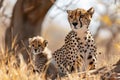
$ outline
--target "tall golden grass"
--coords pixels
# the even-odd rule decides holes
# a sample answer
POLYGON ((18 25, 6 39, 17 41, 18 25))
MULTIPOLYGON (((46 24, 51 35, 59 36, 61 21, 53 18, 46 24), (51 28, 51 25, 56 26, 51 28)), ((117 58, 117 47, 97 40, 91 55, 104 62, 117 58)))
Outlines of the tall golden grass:
MULTIPOLYGON (((1 48, 0 52, 1 50, 0 55, 0 73, 1 77, 0 75, 0 80, 45 80, 45 76, 44 78, 45 73, 44 72, 41 74, 35 73, 33 72, 33 68, 32 63, 28 64, 26 64, 23 58, 22 53, 17 52, 16 49, 17 51, 17 46, 15 45, 16 39, 17 38, 16 36, 13 40, 11 49, 12 49, 11 51, 5 50, 2 48, 1 48), (19 56, 20 62, 19 64, 17 59, 19 56), (17 55, 18 57, 15 56, 17 55)), ((61 80, 82 80, 82 74, 85 72, 81 73, 83 72, 79 73, 75 73, 69 74, 66 76, 61 78, 61 80)), ((94 76, 87 76, 87 78, 85 79, 92 80, 99 80, 98 77, 94 76)), ((57 78, 57 80, 60 80, 60 78, 57 78)), ((31 59, 30 61, 32 61, 31 59)))
MULTIPOLYGON (((33 70, 32 63, 28 64, 26 64, 23 58, 22 53, 17 53, 17 46, 15 44, 17 36, 13 39, 11 50, 12 48, 14 51, 3 50, 5 49, 1 48, 0 52, 1 50, 0 55, 0 80, 45 80, 44 75, 45 73, 43 72, 42 74, 34 73, 33 70), (16 57, 16 53, 19 56, 20 60, 20 65, 18 62, 16 57)), ((57 78, 57 80, 61 80, 59 79, 64 80, 101 80, 101 75, 105 75, 103 74, 106 73, 106 72, 111 70, 111 68, 112 70, 111 65, 107 65, 107 67, 106 67, 107 69, 103 69, 102 72, 99 73, 99 72, 95 74, 91 74, 97 71, 97 69, 95 70, 83 72, 76 72, 69 74, 68 72, 67 76, 61 77, 63 78, 57 78), (84 79, 82 78, 85 77, 84 79)), ((98 64, 102 64, 97 68, 103 67, 106 63, 107 64, 105 60, 98 60, 98 64)), ((114 56, 112 59, 113 62, 110 63, 113 63, 115 61, 119 60, 120 58, 119 56, 114 56)), ((120 80, 118 79, 109 79, 105 78, 107 79, 102 79, 105 80, 120 80)), ((30 61, 32 61, 31 59, 30 61)))

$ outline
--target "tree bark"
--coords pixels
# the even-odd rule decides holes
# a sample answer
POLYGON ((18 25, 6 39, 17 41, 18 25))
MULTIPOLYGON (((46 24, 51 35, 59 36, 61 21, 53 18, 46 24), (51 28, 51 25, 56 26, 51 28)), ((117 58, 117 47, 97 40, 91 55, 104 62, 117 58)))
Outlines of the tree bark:
MULTIPOLYGON (((38 35, 41 35, 41 31, 42 29, 41 25, 46 14, 52 5, 53 4, 49 1, 51 0, 17 0, 16 4, 15 4, 12 16, 10 27, 6 30, 5 41, 6 47, 4 47, 10 51, 13 50, 15 50, 17 46, 17 50, 17 51, 22 49, 24 47, 22 43, 20 42, 23 41, 23 42, 26 46, 27 48, 28 42, 28 38, 38 35), (12 47, 12 43, 15 43, 14 47, 12 47), (16 36, 16 40, 14 42, 14 40, 16 36)), ((28 55, 26 51, 27 50, 22 50, 22 51, 25 61, 28 61, 28 55)))
POLYGON ((3 0, 1 0, 0 3, 0 8, 1 8, 3 4, 3 0))

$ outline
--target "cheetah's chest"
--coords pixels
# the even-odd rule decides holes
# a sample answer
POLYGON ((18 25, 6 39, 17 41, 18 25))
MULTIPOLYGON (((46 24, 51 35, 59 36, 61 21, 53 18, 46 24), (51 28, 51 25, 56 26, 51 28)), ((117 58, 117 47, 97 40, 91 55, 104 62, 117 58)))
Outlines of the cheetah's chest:
POLYGON ((35 55, 33 57, 34 59, 33 60, 35 69, 39 71, 40 72, 41 72, 47 62, 48 61, 47 56, 40 54, 35 55))

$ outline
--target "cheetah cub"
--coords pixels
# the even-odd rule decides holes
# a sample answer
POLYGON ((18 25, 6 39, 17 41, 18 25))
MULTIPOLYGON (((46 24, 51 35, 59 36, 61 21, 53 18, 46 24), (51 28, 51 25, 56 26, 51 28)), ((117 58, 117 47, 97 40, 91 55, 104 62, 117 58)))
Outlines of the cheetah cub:
POLYGON ((54 52, 53 54, 53 58, 54 58, 58 68, 60 72, 64 73, 65 75, 68 72, 76 71, 76 69, 79 70, 78 68, 82 69, 82 71, 94 69, 95 68, 96 60, 96 55, 97 51, 95 43, 93 38, 88 28, 89 28, 89 25, 91 21, 92 16, 94 12, 94 10, 95 9, 91 8, 87 10, 79 8, 78 8, 74 10, 67 10, 68 16, 68 20, 70 24, 70 26, 72 30, 69 32, 65 38, 65 42, 63 46, 59 49, 54 52))
POLYGON ((32 38, 29 38, 29 47, 31 51, 33 57, 32 60, 34 66, 34 70, 38 72, 38 73, 42 73, 46 71, 47 76, 50 76, 52 79, 53 80, 55 79, 57 75, 57 71, 55 67, 50 61, 50 60, 52 57, 51 52, 47 47, 48 43, 46 39, 45 41, 44 38, 39 36, 36 36, 32 38))

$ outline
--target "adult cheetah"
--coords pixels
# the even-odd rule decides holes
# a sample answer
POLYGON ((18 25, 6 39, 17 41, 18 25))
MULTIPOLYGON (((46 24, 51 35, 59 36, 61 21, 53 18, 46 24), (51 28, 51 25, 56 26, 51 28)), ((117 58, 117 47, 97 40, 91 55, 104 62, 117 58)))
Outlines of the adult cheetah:
POLYGON ((81 9, 82 8, 78 8, 74 10, 67 10, 68 15, 68 19, 72 30, 69 32, 65 38, 65 43, 61 48, 57 50, 53 53, 53 57, 56 63, 58 68, 61 73, 66 74, 68 71, 69 73, 75 70, 79 70, 79 68, 83 70, 81 71, 93 69, 95 68, 96 60, 96 55, 97 51, 95 43, 93 38, 88 28, 91 21, 92 16, 94 12, 94 10, 95 9, 91 8, 87 10, 81 9))

